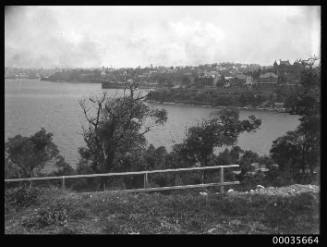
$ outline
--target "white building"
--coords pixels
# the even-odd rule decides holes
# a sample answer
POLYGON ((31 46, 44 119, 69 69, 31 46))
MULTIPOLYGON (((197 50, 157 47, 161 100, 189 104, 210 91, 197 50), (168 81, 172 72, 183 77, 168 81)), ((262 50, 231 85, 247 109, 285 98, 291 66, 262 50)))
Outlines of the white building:
POLYGON ((252 86, 254 84, 254 80, 253 80, 252 76, 247 76, 246 79, 245 85, 250 86, 252 86))

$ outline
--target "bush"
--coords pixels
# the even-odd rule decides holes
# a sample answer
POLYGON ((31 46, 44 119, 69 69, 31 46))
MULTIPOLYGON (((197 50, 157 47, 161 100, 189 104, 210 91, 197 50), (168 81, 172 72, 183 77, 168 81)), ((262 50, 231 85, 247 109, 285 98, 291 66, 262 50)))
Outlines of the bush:
POLYGON ((296 196, 287 198, 283 197, 277 197, 273 200, 268 203, 265 209, 265 221, 270 225, 274 227, 279 226, 283 221, 283 224, 294 224, 297 216, 306 214, 307 215, 313 215, 315 210, 317 211, 319 207, 318 205, 318 201, 314 194, 310 193, 302 193, 296 196))
POLYGON ((230 197, 224 196, 217 206, 218 206, 218 208, 221 212, 222 214, 230 216, 240 216, 248 214, 249 208, 248 201, 247 202, 246 198, 236 197, 230 197))
POLYGON ((53 141, 53 134, 47 131, 42 127, 41 130, 28 137, 24 137, 20 135, 8 139, 8 140, 5 144, 5 178, 20 177, 30 177, 41 176, 47 168, 56 168, 57 171, 57 175, 67 173, 72 173, 73 169, 66 163, 64 159, 59 153, 59 151, 56 145, 53 141))
POLYGON ((16 209, 23 208, 30 206, 38 202, 39 197, 41 193, 41 191, 38 187, 34 187, 20 186, 22 187, 18 187, 10 189, 5 190, 5 204, 16 209))
POLYGON ((61 205, 56 205, 58 206, 38 209, 36 209, 34 213, 31 217, 24 219, 22 225, 29 228, 34 227, 41 228, 50 225, 57 225, 62 226, 67 224, 68 220, 68 218, 67 209, 61 205))
POLYGON ((111 217, 107 217, 104 221, 104 225, 102 229, 102 232, 106 234, 117 234, 121 233, 122 229, 122 225, 124 221, 124 216, 116 215, 111 215, 111 217))
POLYGON ((79 201, 71 200, 67 200, 64 198, 60 198, 53 201, 48 201, 50 202, 44 204, 43 207, 35 209, 31 217, 27 218, 23 220, 23 226, 29 228, 33 227, 40 228, 52 225, 62 226, 66 226, 69 220, 77 220, 83 218, 87 216, 87 211, 80 207, 79 201))
POLYGON ((76 234, 77 232, 73 229, 67 226, 62 227, 64 228, 58 233, 61 234, 71 234, 69 235, 73 234, 76 234))

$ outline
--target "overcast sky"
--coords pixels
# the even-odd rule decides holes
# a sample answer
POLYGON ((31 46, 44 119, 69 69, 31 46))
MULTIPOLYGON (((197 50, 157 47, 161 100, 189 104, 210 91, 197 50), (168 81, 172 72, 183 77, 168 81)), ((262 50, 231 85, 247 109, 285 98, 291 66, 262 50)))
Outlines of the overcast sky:
POLYGON ((20 67, 95 67, 103 66, 122 67, 130 67, 154 65, 194 65, 228 61, 229 62, 254 63, 265 65, 270 65, 277 59, 289 59, 293 61, 298 58, 306 58, 314 54, 320 58, 320 7, 308 6, 214 6, 123 6, 29 6, 19 7, 6 7, 5 18, 5 65, 20 67))

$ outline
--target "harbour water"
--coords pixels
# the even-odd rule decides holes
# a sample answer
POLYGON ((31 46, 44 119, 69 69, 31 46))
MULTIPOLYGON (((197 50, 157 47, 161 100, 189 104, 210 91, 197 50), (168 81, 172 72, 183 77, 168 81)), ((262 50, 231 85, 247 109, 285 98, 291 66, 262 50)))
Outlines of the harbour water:
MULTIPOLYGON (((112 97, 117 97, 124 92, 120 89, 102 89, 101 84, 89 83, 59 83, 29 79, 5 79, 5 139, 12 137, 18 134, 25 136, 32 135, 42 127, 54 134, 53 138, 65 160, 73 166, 77 163, 79 158, 78 147, 85 146, 81 133, 81 126, 86 124, 79 103, 80 99, 98 95, 105 91, 112 97)), ((150 103, 152 107, 166 108, 168 115, 168 119, 165 125, 156 127, 146 135, 148 144, 152 144, 157 147, 165 146, 169 151, 174 144, 182 142, 188 127, 192 126, 203 119, 208 118, 218 109, 208 107, 194 106, 150 103)), ((266 111, 240 110, 240 118, 244 119, 253 114, 262 120, 262 124, 259 130, 254 133, 244 133, 240 135, 237 143, 242 149, 251 150, 260 154, 268 154, 273 141, 278 137, 283 135, 288 131, 294 130, 299 123, 298 116, 291 115, 284 113, 266 111)), ((147 93, 143 89, 140 93, 147 93)))

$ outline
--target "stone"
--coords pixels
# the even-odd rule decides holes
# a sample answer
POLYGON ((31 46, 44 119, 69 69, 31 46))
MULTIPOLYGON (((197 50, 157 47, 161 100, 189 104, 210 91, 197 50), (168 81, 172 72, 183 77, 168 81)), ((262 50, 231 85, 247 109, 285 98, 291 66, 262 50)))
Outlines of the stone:
POLYGON ((265 187, 261 185, 257 185, 256 188, 257 189, 264 189, 265 187))
POLYGON ((208 193, 206 192, 200 192, 200 195, 203 196, 208 196, 208 193))

